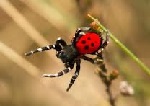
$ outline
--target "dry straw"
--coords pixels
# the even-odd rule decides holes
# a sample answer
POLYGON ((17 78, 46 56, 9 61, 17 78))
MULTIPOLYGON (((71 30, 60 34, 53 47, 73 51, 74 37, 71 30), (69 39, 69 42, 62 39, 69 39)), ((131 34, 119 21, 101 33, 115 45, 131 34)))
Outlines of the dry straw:
POLYGON ((8 47, 8 46, 1 42, 0 43, 0 52, 8 58, 14 62, 21 67, 30 75, 36 77, 40 75, 38 68, 37 68, 34 66, 29 62, 19 55, 12 49, 8 47))
MULTIPOLYGON (((25 31, 29 37, 39 45, 42 46, 46 46, 44 45, 49 44, 49 42, 35 29, 21 13, 19 13, 19 11, 7 0, 1 0, 0 3, 0 7, 13 19, 15 23, 25 31)), ((48 55, 52 58, 54 62, 57 62, 53 55, 47 52, 45 52, 49 54, 48 55)), ((20 36, 22 37, 21 34, 20 36)))

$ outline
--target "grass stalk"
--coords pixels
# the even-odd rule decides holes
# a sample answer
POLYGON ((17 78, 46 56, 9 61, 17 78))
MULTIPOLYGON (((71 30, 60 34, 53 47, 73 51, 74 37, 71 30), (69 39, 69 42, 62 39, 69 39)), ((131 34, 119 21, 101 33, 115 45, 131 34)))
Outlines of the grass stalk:
MULTIPOLYGON (((150 68, 149 68, 137 57, 122 43, 111 33, 109 32, 110 37, 112 40, 113 41, 128 55, 131 59, 135 61, 138 65, 139 66, 143 69, 143 71, 149 75, 150 75, 150 68)), ((96 23, 96 24, 99 28, 96 30, 101 32, 102 31, 103 31, 107 32, 108 30, 99 22, 101 21, 99 21, 95 18, 89 14, 88 15, 88 16, 92 21, 96 23)))
POLYGON ((34 77, 41 76, 40 73, 40 72, 37 67, 34 66, 29 62, 16 53, 15 51, 6 45, 4 43, 0 42, 0 53, 1 53, 14 62, 19 66, 23 68, 29 75, 34 76, 34 77))
POLYGON ((48 41, 43 38, 40 34, 27 20, 23 15, 24 14, 22 14, 7 0, 4 0, 0 1, 0 7, 12 18, 14 22, 26 32, 36 43, 42 46, 49 43, 48 42, 48 41))
POLYGON ((55 9, 49 6, 47 3, 47 6, 45 2, 45 5, 42 1, 34 0, 19 0, 25 4, 36 13, 45 19, 53 26, 58 30, 60 30, 65 27, 66 23, 64 22, 64 18, 60 12, 59 12, 55 9))
MULTIPOLYGON (((37 31, 28 21, 23 15, 24 14, 22 14, 7 0, 1 0, 0 3, 0 8, 2 8, 13 20, 17 25, 23 29, 23 31, 25 31, 29 37, 39 45, 41 46, 41 47, 49 44, 49 42, 40 34, 41 33, 37 31)), ((48 52, 45 53, 49 54, 47 55, 53 59, 53 61, 58 63, 58 60, 57 62, 53 55, 48 52)), ((20 34, 20 38, 22 37, 20 34)))

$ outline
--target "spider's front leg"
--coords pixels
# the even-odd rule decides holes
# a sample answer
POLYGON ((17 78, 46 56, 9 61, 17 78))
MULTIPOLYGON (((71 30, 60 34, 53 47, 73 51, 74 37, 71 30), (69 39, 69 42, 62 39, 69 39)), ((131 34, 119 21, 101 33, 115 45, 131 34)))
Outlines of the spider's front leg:
POLYGON ((63 47, 67 45, 67 43, 60 37, 58 37, 56 41, 56 45, 59 45, 63 46, 63 47))
POLYGON ((56 47, 55 45, 47 45, 47 46, 40 48, 35 49, 37 50, 33 50, 29 52, 25 53, 25 56, 29 56, 33 54, 38 52, 42 52, 48 50, 49 50, 56 47))
POLYGON ((42 52, 47 50, 54 49, 57 51, 61 51, 62 49, 61 45, 62 46, 65 46, 66 44, 66 42, 62 39, 60 37, 56 40, 56 44, 52 45, 48 45, 44 47, 40 48, 38 48, 35 50, 33 50, 24 54, 27 56, 29 56, 35 53, 42 52))
POLYGON ((70 84, 69 82, 69 87, 65 90, 68 92, 74 83, 77 77, 79 76, 80 68, 81 59, 77 59, 76 62, 76 70, 74 74, 71 79, 70 84))

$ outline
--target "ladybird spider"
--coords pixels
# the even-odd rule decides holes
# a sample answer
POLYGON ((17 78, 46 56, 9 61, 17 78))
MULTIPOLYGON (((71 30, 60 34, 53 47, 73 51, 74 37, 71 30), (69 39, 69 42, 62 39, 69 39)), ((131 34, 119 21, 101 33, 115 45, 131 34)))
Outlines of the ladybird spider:
POLYGON ((53 78, 54 77, 58 77, 63 75, 67 73, 73 69, 74 68, 74 64, 76 64, 76 69, 74 74, 72 77, 68 87, 66 90, 66 91, 70 91, 69 90, 74 83, 79 74, 80 68, 81 59, 87 60, 88 61, 92 63, 94 63, 94 59, 86 56, 86 54, 90 54, 95 55, 97 56, 102 54, 102 50, 107 46, 109 40, 109 36, 108 32, 105 32, 106 36, 106 37, 104 40, 102 37, 103 31, 102 33, 98 33, 95 31, 90 27, 81 27, 76 30, 75 35, 72 40, 71 42, 72 43, 68 45, 64 40, 59 37, 54 45, 48 45, 44 47, 40 48, 38 48, 35 50, 25 53, 26 56, 29 56, 35 53, 44 51, 52 49, 56 50, 56 57, 61 59, 64 64, 65 68, 65 69, 55 74, 43 74, 43 77, 49 77, 53 78), (100 53, 99 51, 100 49, 100 53))

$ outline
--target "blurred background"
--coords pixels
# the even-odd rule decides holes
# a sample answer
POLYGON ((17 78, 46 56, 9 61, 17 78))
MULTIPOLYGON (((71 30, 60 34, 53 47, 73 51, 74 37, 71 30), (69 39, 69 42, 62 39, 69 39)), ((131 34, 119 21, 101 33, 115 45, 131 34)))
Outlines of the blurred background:
MULTIPOLYGON (((55 51, 51 50, 46 52, 38 53, 29 57, 25 57, 24 53, 36 48, 55 43, 56 39, 61 36, 64 39, 69 43, 77 28, 83 26, 89 26, 89 21, 87 17, 87 12, 98 18, 104 26, 105 26, 138 57, 150 68, 150 17, 149 9, 150 10, 150 0, 72 0, 4 0, 0 0, 0 106, 109 106, 108 97, 105 91, 105 87, 98 76, 95 74, 96 66, 85 61, 82 61, 80 75, 68 93, 65 91, 74 72, 74 70, 60 78, 43 78, 41 77, 43 73, 55 73, 64 69, 63 64, 55 56, 55 51)), ((112 83, 112 90, 113 94, 116 99, 116 106, 150 106, 150 77, 113 42, 111 40, 104 52, 105 63, 108 70, 119 70, 120 76, 112 83), (129 97, 119 95, 119 85, 122 80, 126 80, 133 86, 135 94, 129 97)))

